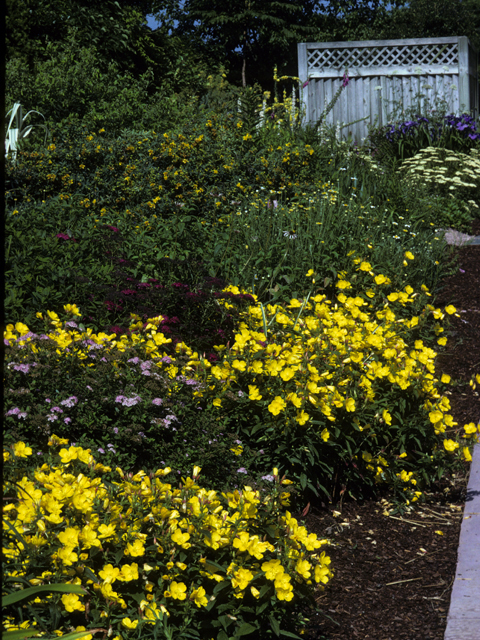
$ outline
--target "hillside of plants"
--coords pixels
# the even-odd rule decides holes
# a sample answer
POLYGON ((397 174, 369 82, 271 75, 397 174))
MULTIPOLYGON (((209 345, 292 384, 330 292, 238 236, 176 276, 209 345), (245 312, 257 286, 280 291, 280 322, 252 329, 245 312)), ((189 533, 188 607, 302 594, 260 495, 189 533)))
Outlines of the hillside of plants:
MULTIPOLYGON (((478 427, 455 423, 447 395, 451 379, 437 369, 436 357, 445 347, 454 305, 435 305, 442 278, 455 267, 443 233, 448 227, 467 232, 480 214, 480 126, 468 113, 448 114, 441 101, 431 105, 420 96, 410 112, 372 130, 363 142, 342 139, 324 123, 332 101, 316 125, 304 126, 299 80, 272 67, 269 85, 239 85, 226 64, 216 66, 192 45, 180 67, 192 82, 182 89, 172 61, 182 50, 182 39, 154 41, 133 29, 135 10, 122 5, 126 16, 117 33, 133 39, 131 69, 146 66, 141 75, 121 68, 122 55, 108 65, 99 44, 71 26, 65 36, 29 38, 7 61, 7 126, 18 135, 5 146, 4 529, 2 600, 5 638, 211 639, 301 637, 306 610, 334 576, 327 545, 293 516, 310 502, 388 498, 399 514, 424 500, 426 491, 470 462, 478 427), (172 56, 161 77, 148 62, 161 47, 172 56)), ((15 25, 25 24, 12 8, 15 25)))

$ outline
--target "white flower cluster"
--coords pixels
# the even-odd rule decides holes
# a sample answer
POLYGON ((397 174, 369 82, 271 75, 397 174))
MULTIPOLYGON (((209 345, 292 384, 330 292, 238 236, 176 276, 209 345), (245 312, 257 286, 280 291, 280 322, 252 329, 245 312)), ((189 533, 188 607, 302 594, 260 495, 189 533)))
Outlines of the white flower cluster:
POLYGON ((478 150, 472 149, 469 155, 440 148, 429 147, 422 150, 412 158, 404 161, 398 171, 400 175, 413 182, 420 182, 426 185, 433 193, 452 196, 467 203, 474 208, 479 208, 480 202, 480 154, 478 150))

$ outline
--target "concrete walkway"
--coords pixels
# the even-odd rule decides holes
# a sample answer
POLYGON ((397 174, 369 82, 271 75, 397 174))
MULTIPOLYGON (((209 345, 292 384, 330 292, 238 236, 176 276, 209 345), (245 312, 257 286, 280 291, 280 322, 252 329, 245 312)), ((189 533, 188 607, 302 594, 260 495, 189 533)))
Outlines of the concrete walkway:
POLYGON ((467 490, 467 494, 460 535, 456 573, 452 592, 445 636, 445 640, 480 640, 480 442, 474 446, 469 480, 467 490))

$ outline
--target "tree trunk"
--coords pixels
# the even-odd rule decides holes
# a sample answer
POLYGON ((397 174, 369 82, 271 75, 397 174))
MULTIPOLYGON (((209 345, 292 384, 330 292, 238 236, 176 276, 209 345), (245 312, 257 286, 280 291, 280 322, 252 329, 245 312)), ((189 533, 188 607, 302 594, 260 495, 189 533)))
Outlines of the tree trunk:
POLYGON ((243 54, 242 73, 242 86, 245 87, 246 87, 246 53, 244 47, 243 49, 243 54))

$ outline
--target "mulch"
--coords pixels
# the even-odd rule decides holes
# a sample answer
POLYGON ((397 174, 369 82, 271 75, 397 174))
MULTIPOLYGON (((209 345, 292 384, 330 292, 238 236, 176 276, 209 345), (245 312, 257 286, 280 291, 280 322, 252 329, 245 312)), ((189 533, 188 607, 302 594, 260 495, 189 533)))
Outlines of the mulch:
MULTIPOLYGON (((467 464, 462 474, 438 485, 428 496, 427 502, 418 506, 414 511, 395 517, 384 515, 386 505, 380 501, 348 502, 338 505, 317 505, 312 507, 304 519, 308 529, 323 538, 328 537, 333 543, 328 549, 334 571, 334 577, 318 596, 317 601, 321 613, 312 614, 303 638, 313 640, 443 640, 456 568, 458 544, 468 478, 467 464)), ((467 246, 454 249, 459 263, 455 273, 444 280, 435 300, 435 306, 455 305, 461 317, 452 319, 447 335, 449 339, 446 351, 437 357, 437 372, 449 374, 454 382, 449 393, 452 413, 460 428, 467 423, 480 421, 480 384, 475 391, 468 383, 475 373, 480 373, 480 246, 467 246)), ((480 220, 473 222, 472 235, 480 236, 480 220)))

